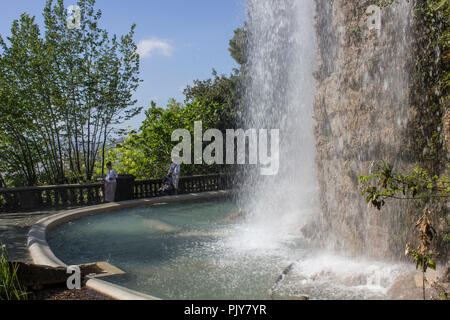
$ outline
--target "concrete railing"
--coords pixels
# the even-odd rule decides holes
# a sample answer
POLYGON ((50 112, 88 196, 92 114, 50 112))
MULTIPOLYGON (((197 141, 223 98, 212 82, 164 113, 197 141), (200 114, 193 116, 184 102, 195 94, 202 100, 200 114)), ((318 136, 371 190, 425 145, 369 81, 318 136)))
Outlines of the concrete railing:
MULTIPOLYGON (((14 188, 7 188, 0 189, 0 213, 7 212, 17 212, 47 209, 76 207, 94 205, 104 203, 104 183, 99 183, 49 186, 14 188)), ((162 185, 162 179, 142 180, 135 181, 135 177, 131 175, 119 175, 117 182, 117 187, 115 201, 125 201, 130 200, 157 197, 162 195, 159 191, 162 185)), ((223 190, 231 188, 231 180, 226 174, 214 174, 207 175, 184 177, 180 177, 178 194, 223 190)))

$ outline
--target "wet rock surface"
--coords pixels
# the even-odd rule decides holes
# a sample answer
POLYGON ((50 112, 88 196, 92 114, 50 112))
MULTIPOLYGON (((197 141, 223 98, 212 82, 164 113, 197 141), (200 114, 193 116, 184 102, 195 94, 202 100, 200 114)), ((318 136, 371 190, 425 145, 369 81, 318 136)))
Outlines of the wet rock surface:
MULTIPOLYGON (((412 140, 410 126, 418 113, 413 101, 413 68, 415 60, 413 46, 414 11, 411 2, 402 1, 396 2, 382 10, 382 27, 380 31, 370 30, 367 25, 368 16, 365 12, 368 6, 366 1, 316 0, 316 28, 319 48, 318 69, 315 75, 318 82, 312 115, 316 121, 314 128, 317 152, 316 159, 320 189, 321 216, 315 221, 321 231, 317 235, 325 245, 331 244, 338 250, 350 251, 356 255, 368 255, 374 257, 402 257, 405 244, 413 239, 411 228, 417 220, 413 206, 404 201, 390 202, 381 212, 368 207, 359 189, 358 175, 367 175, 372 161, 385 160, 399 171, 411 171, 418 163, 411 147, 412 140)), ((450 139, 448 125, 446 137, 450 139)))

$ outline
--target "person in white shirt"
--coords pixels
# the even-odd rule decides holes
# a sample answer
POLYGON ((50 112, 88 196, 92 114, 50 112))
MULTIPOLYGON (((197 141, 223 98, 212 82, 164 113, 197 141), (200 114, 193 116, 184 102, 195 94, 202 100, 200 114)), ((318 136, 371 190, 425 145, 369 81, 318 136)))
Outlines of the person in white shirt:
POLYGON ((105 201, 108 202, 114 202, 115 198, 115 194, 117 186, 117 182, 116 180, 118 176, 117 172, 112 166, 111 162, 108 162, 106 166, 107 166, 107 174, 105 180, 105 201))
POLYGON ((180 172, 181 165, 180 164, 176 164, 172 159, 172 162, 169 169, 168 174, 169 178, 172 173, 172 183, 175 189, 175 192, 177 195, 178 191, 178 184, 180 172))

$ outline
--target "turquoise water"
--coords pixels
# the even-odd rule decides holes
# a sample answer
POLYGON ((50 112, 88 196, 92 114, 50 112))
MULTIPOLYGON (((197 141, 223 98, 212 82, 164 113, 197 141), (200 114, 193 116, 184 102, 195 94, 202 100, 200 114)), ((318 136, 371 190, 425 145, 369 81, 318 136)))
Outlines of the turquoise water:
POLYGON ((284 269, 294 261, 292 270, 276 289, 274 297, 278 299, 290 299, 301 294, 306 294, 315 299, 386 299, 386 292, 392 273, 396 272, 395 267, 387 270, 385 265, 372 262, 350 261, 345 258, 319 253, 298 236, 283 236, 277 241, 263 242, 262 232, 251 228, 252 224, 227 219, 237 208, 231 199, 214 199, 145 206, 91 216, 68 223, 50 232, 48 242, 56 256, 69 265, 102 261, 106 261, 125 271, 125 275, 107 277, 108 281, 164 299, 270 299, 270 289, 284 269))

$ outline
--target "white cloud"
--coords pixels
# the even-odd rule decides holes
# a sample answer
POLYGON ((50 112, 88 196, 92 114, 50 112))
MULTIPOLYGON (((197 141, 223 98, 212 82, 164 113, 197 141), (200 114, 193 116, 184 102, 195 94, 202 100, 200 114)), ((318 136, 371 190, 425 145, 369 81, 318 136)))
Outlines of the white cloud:
POLYGON ((149 39, 144 39, 140 41, 137 46, 137 52, 140 56, 142 58, 150 57, 153 54, 158 54, 169 57, 173 54, 174 48, 171 43, 167 40, 155 38, 149 39))

